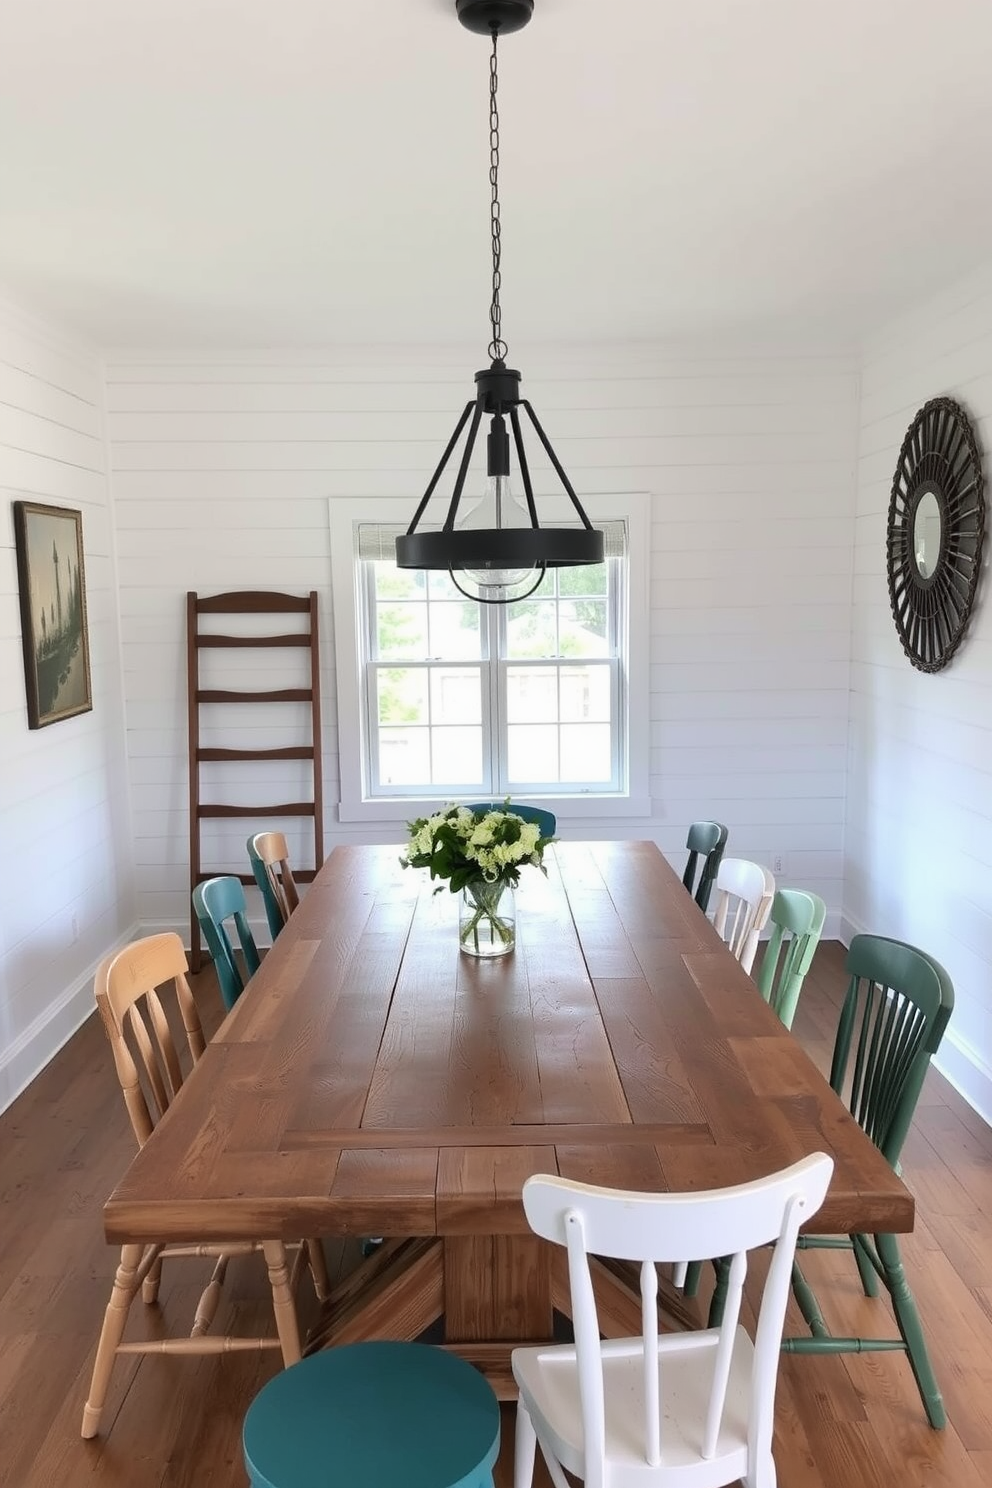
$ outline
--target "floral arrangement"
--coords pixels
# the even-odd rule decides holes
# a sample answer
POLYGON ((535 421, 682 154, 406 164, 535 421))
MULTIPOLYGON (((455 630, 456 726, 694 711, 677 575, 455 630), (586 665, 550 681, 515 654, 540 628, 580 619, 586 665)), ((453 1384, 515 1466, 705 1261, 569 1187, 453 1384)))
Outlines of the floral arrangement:
MULTIPOLYGON (((463 947, 479 949, 480 924, 505 949, 512 949, 514 937, 513 921, 500 911, 500 899, 506 887, 517 888, 521 867, 531 864, 546 873, 542 854, 553 838, 542 836, 539 824, 527 822, 513 812, 508 797, 502 809, 473 810, 464 806, 450 806, 430 816, 409 823, 410 842, 400 861, 404 867, 428 868, 432 879, 446 880, 452 893, 464 891, 472 909, 459 932, 463 947)), ((444 884, 440 883, 434 892, 441 892, 444 884)))

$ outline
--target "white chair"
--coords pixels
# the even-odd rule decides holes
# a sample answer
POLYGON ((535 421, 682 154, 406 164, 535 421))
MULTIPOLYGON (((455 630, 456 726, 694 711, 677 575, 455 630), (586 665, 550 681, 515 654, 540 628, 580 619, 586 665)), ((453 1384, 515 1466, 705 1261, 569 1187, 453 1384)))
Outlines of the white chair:
POLYGON ((833 1168, 832 1158, 819 1152, 778 1173, 738 1187, 687 1194, 653 1194, 617 1191, 545 1176, 532 1177, 523 1185, 523 1205, 532 1230, 567 1250, 575 1345, 514 1349, 511 1366, 519 1389, 514 1488, 530 1488, 538 1441, 556 1488, 568 1488, 563 1468, 596 1488, 715 1488, 742 1480, 747 1488, 774 1488, 773 1411, 779 1353, 798 1230, 823 1203, 833 1168), (726 1304, 720 1328, 658 1336, 657 1261, 684 1263, 714 1254, 730 1257, 726 1304), (640 1262, 643 1334, 636 1338, 601 1341, 588 1254, 640 1262), (762 1297, 754 1343, 738 1323, 748 1250, 769 1244, 775 1246, 762 1297))
POLYGON ((713 920, 714 926, 746 971, 751 972, 761 932, 768 922, 776 889, 774 876, 761 865, 743 859, 725 858, 720 864, 716 877, 717 899, 713 920))

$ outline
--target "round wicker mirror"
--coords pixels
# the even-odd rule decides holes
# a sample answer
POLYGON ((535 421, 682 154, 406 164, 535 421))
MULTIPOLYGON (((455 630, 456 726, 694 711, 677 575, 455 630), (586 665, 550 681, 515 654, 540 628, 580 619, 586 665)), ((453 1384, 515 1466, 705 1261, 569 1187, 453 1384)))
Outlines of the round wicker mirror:
POLYGON ((890 603, 900 641, 913 666, 933 673, 946 666, 962 640, 973 605, 980 571, 985 523, 985 494, 981 457, 971 424, 963 409, 949 397, 929 400, 913 419, 904 439, 894 475, 888 512, 887 566, 890 603))

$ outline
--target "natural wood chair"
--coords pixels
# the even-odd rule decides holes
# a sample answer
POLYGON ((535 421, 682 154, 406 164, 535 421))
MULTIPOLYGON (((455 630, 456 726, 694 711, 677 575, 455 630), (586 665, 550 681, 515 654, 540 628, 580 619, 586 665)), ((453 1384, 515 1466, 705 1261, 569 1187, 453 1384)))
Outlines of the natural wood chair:
MULTIPOLYGON (((323 1300, 330 1287, 320 1242, 309 1241, 297 1246, 291 1273, 287 1268, 282 1242, 239 1242, 181 1245, 124 1245, 99 1339, 88 1398, 83 1412, 82 1437, 97 1435, 114 1361, 118 1354, 209 1354, 282 1347, 284 1363, 294 1362, 296 1330, 293 1289, 304 1264, 308 1261, 318 1296, 323 1300), (177 1257, 212 1257, 216 1263, 198 1304, 189 1337, 122 1343, 128 1313, 139 1288, 147 1305, 157 1300, 163 1259, 177 1257), (268 1266, 278 1338, 242 1338, 209 1334, 230 1258, 262 1251, 268 1266)), ((171 980, 191 1060, 195 1065, 205 1048, 201 1023, 186 976, 188 966, 181 940, 175 933, 162 933, 139 940, 102 961, 95 978, 95 998, 110 1042, 128 1113, 139 1147, 144 1145, 184 1082, 180 1056, 157 988, 171 980)))
POLYGON ((271 936, 274 940, 299 903, 299 896, 289 861, 288 847, 284 834, 277 832, 265 832, 249 836, 247 843, 247 849, 254 877, 261 893, 271 936))
POLYGON ((739 1186, 702 1192, 660 1194, 611 1190, 555 1177, 531 1176, 523 1186, 524 1211, 535 1234, 566 1249, 575 1345, 515 1348, 510 1359, 518 1390, 514 1488, 525 1488, 532 1482, 536 1445, 540 1443, 555 1488, 568 1488, 562 1468, 594 1488, 716 1488, 742 1480, 750 1488, 774 1488, 773 1415, 780 1345, 798 1230, 822 1205, 834 1166, 831 1157, 819 1152, 780 1172, 739 1186), (728 1286, 722 1319, 706 1330, 658 1335, 658 1262, 684 1263, 717 1247, 727 1259, 728 1286), (632 1338, 601 1340, 589 1255, 640 1263, 642 1333, 632 1338), (739 1323, 748 1250, 768 1244, 775 1247, 763 1290, 754 1341, 739 1323))
POLYGON ((761 932, 769 918, 776 887, 773 875, 761 865, 743 859, 724 858, 718 868, 716 881, 717 899, 713 925, 745 970, 751 973, 761 932))
POLYGON ((723 824, 712 821, 697 821, 690 826, 686 843, 689 854, 682 882, 701 909, 706 913, 719 866, 722 860, 728 837, 728 828, 723 824), (694 887, 696 868, 701 857, 702 863, 698 885, 694 887))

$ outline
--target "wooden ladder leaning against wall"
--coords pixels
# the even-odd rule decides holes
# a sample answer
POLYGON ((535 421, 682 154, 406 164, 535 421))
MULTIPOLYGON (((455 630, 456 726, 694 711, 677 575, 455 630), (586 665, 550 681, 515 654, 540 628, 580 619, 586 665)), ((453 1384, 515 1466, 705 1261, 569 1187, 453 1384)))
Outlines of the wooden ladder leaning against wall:
MULTIPOLYGON (((229 871, 218 864, 204 871, 202 844, 204 820, 220 818, 264 818, 267 822, 287 817, 308 817, 313 823, 314 868, 293 869, 298 882, 310 882, 323 861, 323 818, 318 616, 317 591, 305 597, 267 591, 238 591, 202 598, 192 591, 187 594, 187 636, 190 822, 190 894, 199 881, 229 871), (313 789, 311 799, 262 804, 201 802, 201 766, 206 762, 311 760, 313 789), (310 710, 309 739, 271 748, 202 747, 200 740, 200 708, 204 705, 265 705, 273 703, 309 703, 310 710), (200 654, 205 649, 273 650, 283 648, 307 648, 309 652, 309 684, 273 690, 255 690, 203 688, 200 682, 200 654), (308 616, 308 629, 279 634, 221 634, 201 629, 201 616, 238 615, 299 614, 308 616)), ((191 970, 198 972, 202 964, 199 925, 191 909, 191 970)), ((254 885, 254 877, 245 870, 245 854, 230 871, 246 885, 254 885)))

